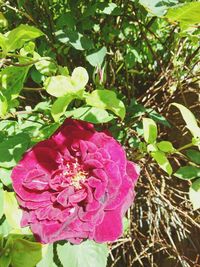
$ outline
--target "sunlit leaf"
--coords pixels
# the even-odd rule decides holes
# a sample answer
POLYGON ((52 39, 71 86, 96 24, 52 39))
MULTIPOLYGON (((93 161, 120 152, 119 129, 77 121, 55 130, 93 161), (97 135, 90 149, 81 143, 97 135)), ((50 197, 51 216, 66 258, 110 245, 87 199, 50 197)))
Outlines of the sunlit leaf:
POLYGON ((20 229, 20 223, 22 216, 22 210, 20 209, 16 199, 15 193, 14 192, 10 192, 4 191, 4 213, 6 217, 7 221, 12 228, 15 229, 20 229))
POLYGON ((4 212, 3 209, 3 186, 0 182, 0 220, 4 212))
POLYGON ((3 118, 4 118, 5 114, 6 115, 8 107, 8 103, 6 98, 2 93, 1 91, 0 94, 0 117, 3 118))
POLYGON ((0 27, 3 28, 4 27, 5 29, 8 25, 8 22, 3 13, 1 11, 0 14, 0 27))
POLYGON ((61 97, 60 97, 54 102, 52 106, 51 113, 55 121, 57 122, 62 115, 63 115, 71 101, 72 101, 74 97, 70 95, 65 95, 61 97))
POLYGON ((42 260, 35 266, 38 267, 57 267, 57 264, 56 266, 53 260, 54 255, 53 248, 53 244, 48 244, 50 245, 44 246, 42 248, 42 260))
POLYGON ((11 169, 7 169, 0 167, 0 180, 4 185, 9 186, 11 183, 11 177, 10 179, 11 173, 11 169))
POLYGON ((76 91, 77 91, 84 88, 88 82, 89 78, 88 74, 85 68, 81 67, 78 67, 73 70, 71 78, 72 78, 73 89, 76 91))
POLYGON ((56 97, 61 97, 68 93, 69 92, 73 91, 73 86, 71 82, 71 78, 70 76, 68 77, 61 75, 57 75, 59 76, 55 76, 49 77, 45 80, 44 87, 49 94, 56 97))
POLYGON ((161 168, 170 175, 172 174, 172 170, 173 171, 170 163, 165 155, 165 153, 161 151, 154 151, 156 152, 151 152, 151 155, 156 161, 161 168))
POLYGON ((172 103, 172 105, 177 107, 180 111, 185 122, 187 127, 190 131, 194 137, 200 137, 200 128, 197 123, 197 121, 193 113, 188 109, 184 106, 180 104, 176 103, 172 103))
POLYGON ((93 53, 86 56, 86 59, 92 66, 97 67, 101 67, 101 66, 106 55, 107 51, 106 47, 102 47, 101 49, 93 53))
POLYGON ((112 91, 104 89, 105 90, 96 90, 94 91, 86 97, 86 103, 91 106, 103 109, 107 109, 112 111, 113 112, 123 120, 125 116, 125 112, 126 112, 124 104, 121 100, 118 99, 116 93, 112 91))
POLYGON ((26 25, 21 24, 21 25, 9 32, 6 36, 8 40, 7 42, 6 51, 9 52, 9 51, 21 48, 24 44, 26 42, 30 40, 32 40, 41 36, 45 34, 38 29, 32 26, 26 25))
POLYGON ((189 3, 184 3, 184 4, 179 6, 170 8, 167 13, 165 17, 166 17, 172 21, 176 21, 180 22, 180 27, 181 25, 182 30, 184 30, 193 25, 200 23, 200 15, 199 17, 200 11, 200 2, 187 2, 189 3))
POLYGON ((56 74, 57 70, 57 65, 51 60, 43 59, 42 61, 42 56, 39 61, 36 63, 35 64, 36 69, 42 74, 47 76, 51 76, 56 74))
POLYGON ((178 3, 178 0, 170 0, 166 1, 156 0, 139 0, 139 3, 144 6, 147 11, 151 14, 159 17, 164 15, 167 9, 171 6, 178 3))
POLYGON ((72 267, 106 267, 108 253, 108 249, 107 244, 99 244, 94 242, 94 241, 89 240, 84 242, 79 245, 71 245, 70 243, 66 243, 62 245, 57 244, 57 253, 60 260, 63 266, 72 267))
POLYGON ((157 144, 158 148, 162 151, 168 153, 169 153, 173 152, 175 149, 172 144, 171 142, 167 141, 162 141, 158 143, 157 144))
POLYGON ((147 143, 154 143, 156 141, 157 135, 157 126, 156 124, 152 119, 148 118, 143 118, 143 126, 144 134, 144 138, 147 143))
POLYGON ((99 108, 93 107, 81 107, 67 112, 64 114, 68 117, 71 116, 75 119, 78 119, 87 121, 95 124, 100 123, 105 123, 113 119, 113 115, 108 113, 107 111, 99 108))
POLYGON ((190 187, 189 192, 189 197, 191 202, 192 202, 194 210, 196 210, 200 208, 200 178, 196 180, 195 180, 190 187))

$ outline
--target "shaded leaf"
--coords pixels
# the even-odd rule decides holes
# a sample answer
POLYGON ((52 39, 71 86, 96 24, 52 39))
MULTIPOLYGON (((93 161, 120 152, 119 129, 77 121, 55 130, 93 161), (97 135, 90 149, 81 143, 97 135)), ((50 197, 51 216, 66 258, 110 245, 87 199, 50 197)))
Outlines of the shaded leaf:
POLYGON ((42 258, 42 246, 41 244, 37 242, 33 242, 23 239, 15 239, 13 243, 13 246, 11 256, 11 262, 12 266, 17 267, 34 267, 42 258))
POLYGON ((186 154, 190 159, 192 161, 197 164, 200 164, 200 152, 196 150, 192 149, 188 149, 186 152, 186 154))
POLYGON ((94 48, 92 47, 94 46, 92 41, 88 38, 82 34, 76 31, 72 30, 68 30, 62 31, 64 30, 60 30, 55 33, 55 34, 58 40, 63 43, 66 44, 68 43, 69 44, 75 48, 77 50, 86 50, 94 48))
POLYGON ((30 67, 21 67, 9 66, 2 70, 0 74, 0 88, 4 94, 7 98, 8 99, 15 99, 19 94, 23 87, 28 71, 30 67))
POLYGON ((23 153, 27 150, 30 140, 28 135, 23 133, 20 133, 16 135, 11 137, 5 138, 4 141, 0 143, 0 152, 1 150, 0 157, 0 166, 6 168, 10 168, 16 165, 17 163, 21 158, 23 153))
POLYGON ((193 166, 183 166, 185 167, 181 167, 174 173, 174 177, 175 176, 181 179, 186 180, 190 180, 195 178, 200 177, 200 168, 193 166))

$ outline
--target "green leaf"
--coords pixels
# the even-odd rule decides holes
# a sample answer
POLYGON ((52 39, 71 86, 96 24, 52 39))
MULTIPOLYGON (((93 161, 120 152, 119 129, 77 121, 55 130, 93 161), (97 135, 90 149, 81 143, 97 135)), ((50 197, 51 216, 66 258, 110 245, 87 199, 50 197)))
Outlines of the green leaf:
POLYGON ((64 30, 58 30, 55 34, 56 38, 62 43, 66 44, 70 44, 72 46, 77 50, 88 50, 93 48, 94 46, 92 41, 84 35, 74 30, 68 30, 62 31, 64 30))
POLYGON ((4 55, 3 53, 3 57, 6 56, 7 51, 6 50, 8 40, 7 36, 6 38, 1 32, 0 35, 0 47, 2 48, 4 55))
POLYGON ((155 122, 160 123, 168 127, 172 127, 171 126, 167 120, 167 119, 157 112, 151 108, 149 108, 145 110, 147 111, 145 112, 148 112, 148 116, 155 121, 155 122))
POLYGON ((172 21, 176 21, 180 22, 181 29, 184 30, 193 25, 200 23, 200 15, 199 17, 200 11, 200 2, 191 2, 187 3, 184 3, 184 4, 177 7, 173 7, 169 9, 165 17, 172 21))
POLYGON ((6 115, 8 107, 8 103, 6 98, 2 93, 0 90, 0 117, 3 118, 4 118, 5 114, 6 115))
POLYGON ((112 111, 113 112, 123 120, 125 116, 125 112, 126 112, 124 104, 122 101, 118 99, 116 93, 112 91, 104 89, 105 90, 96 90, 94 91, 86 97, 86 102, 88 105, 102 109, 107 109, 112 111))
POLYGON ((51 125, 44 126, 42 129, 41 127, 40 134, 42 138, 42 139, 46 139, 50 137, 58 128, 60 125, 60 124, 56 122, 54 123, 49 124, 51 125))
POLYGON ((11 173, 12 171, 9 169, 0 168, 0 180, 4 185, 8 186, 12 183, 11 178, 10 179, 11 173))
POLYGON ((106 111, 102 109, 94 107, 81 107, 70 111, 68 111, 64 114, 68 117, 72 117, 71 116, 75 119, 78 119, 90 122, 95 124, 100 123, 105 123, 112 120, 113 119, 113 115, 110 114, 106 111))
POLYGON ((106 267, 108 252, 108 248, 106 244, 100 244, 96 243, 93 241, 88 240, 78 245, 72 245, 68 243, 65 243, 62 247, 62 245, 57 244, 57 253, 60 260, 63 265, 63 266, 72 267, 106 267))
POLYGON ((42 74, 47 76, 51 76, 56 74, 57 70, 57 66, 51 59, 50 57, 50 60, 44 59, 42 61, 42 56, 39 61, 36 63, 35 64, 36 69, 42 74))
POLYGON ((189 196, 191 203, 192 201, 193 209, 196 210, 200 208, 200 178, 196 180, 195 180, 190 187, 189 192, 189 196))
POLYGON ((42 246, 40 243, 36 242, 31 242, 27 240, 23 239, 15 239, 13 245, 11 256, 11 262, 12 266, 17 267, 34 267, 42 258, 42 246))
POLYGON ((144 6, 147 11, 153 15, 158 16, 158 17, 163 16, 166 11, 169 7, 170 6, 178 3, 178 1, 176 0, 161 1, 159 0, 139 0, 139 3, 144 6))
POLYGON ((1 218, 2 217, 4 212, 3 211, 3 187, 1 183, 0 184, 0 220, 1 218))
POLYGON ((74 97, 70 95, 65 95, 61 97, 60 97, 54 102, 52 106, 51 113, 55 121, 57 122, 62 115, 63 115, 71 101, 75 98, 74 97))
POLYGON ((147 143, 151 143, 151 144, 155 142, 157 137, 157 126, 156 124, 152 119, 148 118, 143 118, 143 126, 144 134, 144 138, 147 143))
POLYGON ((27 150, 30 140, 28 135, 24 133, 20 133, 16 135, 11 137, 5 138, 5 140, 4 141, 0 143, 0 152, 1 150, 0 157, 0 166, 6 168, 10 168, 16 165, 17 163, 21 158, 23 153, 27 150))
POLYGON ((161 151, 154 151, 156 152, 151 152, 151 155, 156 161, 161 168, 170 175, 172 174, 172 170, 173 171, 170 163, 165 155, 165 153, 161 151))
POLYGON ((112 14, 113 16, 113 14, 117 8, 117 5, 114 3, 105 3, 105 8, 104 6, 103 10, 99 10, 99 12, 97 13, 103 14, 107 14, 108 15, 112 14))
POLYGON ((21 25, 6 34, 7 40, 8 38, 6 49, 7 52, 17 49, 21 48, 24 44, 26 42, 30 40, 32 40, 41 36, 45 34, 38 29, 32 26, 26 25, 21 24, 21 25))
POLYGON ((185 167, 181 167, 174 173, 174 177, 175 176, 181 179, 186 180, 190 180, 195 178, 200 177, 200 168, 193 166, 183 166, 185 167))
POLYGON ((0 88, 4 94, 7 98, 8 99, 15 99, 19 94, 23 87, 28 71, 30 67, 21 67, 9 66, 1 71, 0 76, 0 88))
POLYGON ((158 149, 157 144, 148 144, 147 149, 147 151, 148 153, 158 151, 158 149))
POLYGON ((200 152, 196 150, 192 149, 188 149, 186 152, 186 154, 190 159, 192 161, 197 164, 200 164, 200 152))
POLYGON ((101 67, 101 66, 106 55, 107 51, 106 47, 102 47, 101 49, 93 53, 88 55, 87 57, 86 55, 86 59, 90 64, 91 65, 95 67, 101 67))
POLYGON ((130 218, 124 217, 123 218, 123 233, 127 234, 130 230, 130 226, 131 222, 130 223, 130 218))
POLYGON ((1 249, 0 247, 0 266, 5 267, 6 267, 10 266, 11 260, 11 255, 13 244, 13 240, 12 240, 8 238, 7 240, 4 239, 2 243, 3 245, 1 249))
POLYGON ((72 78, 73 89, 74 91, 78 91, 84 88, 88 82, 89 78, 88 74, 85 68, 82 67, 78 67, 73 70, 71 78, 72 78))
MULTIPOLYGON (((8 223, 6 219, 5 217, 5 219, 2 223, 1 221, 0 230, 0 235, 4 236, 8 236, 12 229, 12 228, 8 223)), ((1 260, 1 256, 0 258, 1 260)))
POLYGON ((46 245, 44 246, 43 244, 42 251, 42 260, 35 266, 38 267, 56 267, 55 263, 53 261, 54 254, 53 251, 53 244, 48 244, 50 245, 46 245))
POLYGON ((20 223, 22 216, 22 210, 20 209, 16 199, 15 194, 14 192, 10 192, 4 191, 4 213, 6 217, 8 224, 14 229, 21 229, 20 224, 20 223))
POLYGON ((188 109, 184 106, 180 104, 176 103, 172 103, 172 105, 173 105, 179 109, 185 122, 187 127, 190 131, 194 137, 200 137, 200 126, 199 128, 195 117, 193 113, 188 109))
POLYGON ((8 26, 8 22, 3 13, 1 11, 0 14, 0 28, 6 28, 8 26))
POLYGON ((167 153, 171 153, 174 152, 175 149, 174 148, 171 142, 167 141, 162 141, 158 143, 157 144, 158 148, 162 151, 167 153))
POLYGON ((55 76, 49 77, 45 80, 44 87, 49 94, 56 97, 61 97, 67 94, 68 93, 73 91, 73 86, 71 82, 71 78, 70 76, 68 77, 61 75, 57 75, 59 76, 55 76))

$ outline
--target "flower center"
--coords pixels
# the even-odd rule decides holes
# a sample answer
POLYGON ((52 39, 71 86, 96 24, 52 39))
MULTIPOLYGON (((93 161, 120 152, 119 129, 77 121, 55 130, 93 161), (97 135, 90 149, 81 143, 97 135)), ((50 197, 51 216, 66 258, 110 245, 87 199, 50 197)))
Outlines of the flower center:
POLYGON ((81 183, 82 183, 86 180, 87 176, 87 172, 83 171, 78 171, 72 178, 71 176, 71 180, 70 184, 72 185, 77 189, 81 189, 82 185, 81 187, 81 183))

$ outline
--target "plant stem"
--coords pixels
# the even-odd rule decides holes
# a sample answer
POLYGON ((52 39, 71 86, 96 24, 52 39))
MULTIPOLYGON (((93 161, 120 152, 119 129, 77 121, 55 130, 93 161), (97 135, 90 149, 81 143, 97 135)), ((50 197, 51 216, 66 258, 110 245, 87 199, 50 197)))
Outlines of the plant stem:
POLYGON ((177 151, 181 151, 193 146, 193 143, 188 143, 190 144, 187 144, 183 146, 178 149, 177 150, 177 151))

